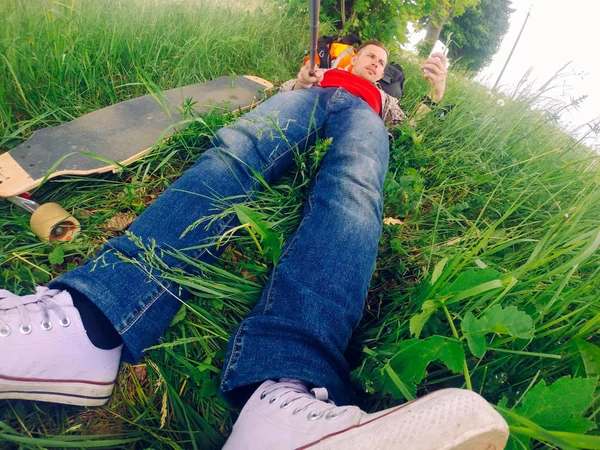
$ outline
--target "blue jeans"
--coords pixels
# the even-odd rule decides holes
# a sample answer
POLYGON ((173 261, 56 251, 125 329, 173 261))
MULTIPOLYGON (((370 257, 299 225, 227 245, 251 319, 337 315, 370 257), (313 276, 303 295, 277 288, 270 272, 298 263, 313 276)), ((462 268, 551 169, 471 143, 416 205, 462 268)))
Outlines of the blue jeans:
MULTIPOLYGON (((363 101, 340 88, 312 88, 277 94, 230 126, 217 132, 210 148, 129 227, 138 242, 128 236, 113 239, 104 246, 98 256, 53 282, 51 286, 79 291, 99 307, 118 331, 124 342, 123 360, 136 363, 146 349, 158 340, 181 305, 172 292, 182 298, 179 287, 164 279, 146 263, 139 243, 149 246, 169 265, 185 268, 181 260, 162 254, 160 250, 185 249, 210 242, 239 223, 233 214, 212 222, 208 228, 202 225, 183 233, 197 219, 217 213, 218 198, 233 197, 240 202, 251 199, 260 188, 253 171, 257 172, 269 183, 274 183, 294 162, 294 151, 306 151, 318 137, 333 138, 311 187, 300 225, 286 243, 258 304, 235 331, 230 342, 222 373, 221 394, 232 404, 239 406, 248 398, 243 388, 268 379, 290 377, 327 388, 332 399, 339 404, 348 403, 350 390, 349 369, 343 355, 353 331, 360 320, 376 257, 381 230, 382 188, 388 162, 388 135, 382 119, 363 101)), ((213 262, 219 253, 213 247, 184 252, 202 261, 213 262)))

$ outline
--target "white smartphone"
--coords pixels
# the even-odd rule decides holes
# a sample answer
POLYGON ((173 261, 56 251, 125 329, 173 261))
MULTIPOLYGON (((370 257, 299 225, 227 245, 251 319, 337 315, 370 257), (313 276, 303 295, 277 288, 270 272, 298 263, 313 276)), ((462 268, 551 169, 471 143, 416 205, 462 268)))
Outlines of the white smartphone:
POLYGON ((438 39, 435 43, 429 56, 430 56, 435 53, 441 53, 447 56, 448 50, 447 46, 444 43, 439 40, 438 39))
MULTIPOLYGON (((437 40, 434 45, 429 55, 430 58, 434 53, 441 53, 445 55, 447 55, 448 51, 448 47, 442 42, 439 40, 437 40)), ((429 70, 427 69, 423 69, 424 74, 429 72, 429 70)))

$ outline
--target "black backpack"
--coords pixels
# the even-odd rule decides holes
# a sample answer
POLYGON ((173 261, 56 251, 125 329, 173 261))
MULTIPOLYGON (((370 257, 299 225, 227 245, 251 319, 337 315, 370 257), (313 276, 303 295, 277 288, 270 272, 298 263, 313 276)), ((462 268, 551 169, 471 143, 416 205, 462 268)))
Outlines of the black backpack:
POLYGON ((379 82, 383 90, 390 95, 398 99, 402 98, 403 92, 403 88, 405 80, 405 75, 401 66, 395 62, 391 62, 386 65, 383 78, 379 82))

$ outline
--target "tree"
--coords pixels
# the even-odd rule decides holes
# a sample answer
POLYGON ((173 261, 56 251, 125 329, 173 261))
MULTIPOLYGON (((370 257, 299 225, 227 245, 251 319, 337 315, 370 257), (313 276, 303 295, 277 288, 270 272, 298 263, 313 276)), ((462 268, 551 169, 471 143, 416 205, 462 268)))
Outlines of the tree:
MULTIPOLYGON (((407 28, 408 22, 417 20, 423 15, 422 10, 425 5, 439 0, 415 0, 408 2, 404 0, 322 0, 320 7, 320 20, 332 23, 340 35, 344 35, 352 33, 359 35, 363 40, 378 39, 391 45, 395 37, 400 43, 405 42, 408 33, 407 28)), ((287 5, 291 13, 301 10, 308 10, 308 0, 280 0, 287 5)))
POLYGON ((422 2, 420 9, 421 17, 427 17, 426 28, 426 35, 424 40, 432 43, 439 39, 440 34, 443 27, 450 19, 461 16, 465 12, 466 8, 472 7, 478 4, 481 0, 429 0, 422 2))
POLYGON ((460 17, 456 17, 444 26, 441 35, 443 40, 447 39, 451 32, 451 41, 449 47, 449 58, 454 61, 456 65, 475 72, 480 70, 490 62, 493 55, 497 52, 502 40, 509 28, 509 18, 514 10, 510 6, 511 0, 482 0, 476 6, 468 8, 460 17))

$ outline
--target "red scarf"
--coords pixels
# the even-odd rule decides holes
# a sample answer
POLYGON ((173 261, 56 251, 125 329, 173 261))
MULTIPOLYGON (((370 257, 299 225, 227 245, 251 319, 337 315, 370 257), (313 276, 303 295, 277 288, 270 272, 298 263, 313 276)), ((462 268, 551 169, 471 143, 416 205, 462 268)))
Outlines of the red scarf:
POLYGON ((381 94, 378 88, 367 80, 345 70, 332 69, 325 71, 320 87, 341 87, 350 93, 366 101, 375 111, 379 115, 382 107, 381 94))

